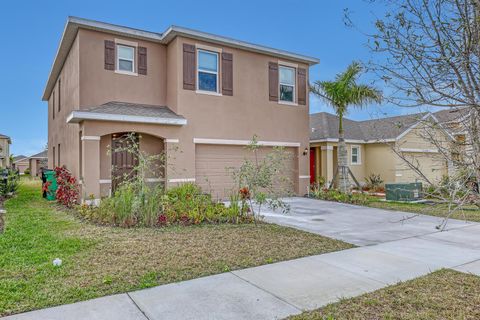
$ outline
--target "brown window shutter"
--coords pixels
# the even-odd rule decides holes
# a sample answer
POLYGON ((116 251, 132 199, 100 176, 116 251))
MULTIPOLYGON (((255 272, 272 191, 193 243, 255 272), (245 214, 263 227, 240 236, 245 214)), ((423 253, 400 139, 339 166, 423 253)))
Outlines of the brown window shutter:
POLYGON ((143 75, 147 75, 147 48, 145 47, 138 47, 138 74, 143 75))
POLYGON ((188 44, 183 44, 183 88, 189 90, 196 90, 195 71, 196 66, 195 61, 195 46, 188 44))
POLYGON ((115 70, 115 45, 114 41, 109 40, 105 40, 105 51, 104 55, 105 61, 105 70, 115 70))
POLYGON ((297 69, 298 89, 297 95, 298 97, 298 104, 301 105, 306 105, 307 86, 306 77, 306 69, 300 68, 297 69))
POLYGON ((269 62, 269 100, 272 101, 278 101, 279 84, 278 65, 276 62, 269 62))
POLYGON ((233 55, 230 53, 222 53, 222 93, 223 95, 232 96, 233 94, 233 55))

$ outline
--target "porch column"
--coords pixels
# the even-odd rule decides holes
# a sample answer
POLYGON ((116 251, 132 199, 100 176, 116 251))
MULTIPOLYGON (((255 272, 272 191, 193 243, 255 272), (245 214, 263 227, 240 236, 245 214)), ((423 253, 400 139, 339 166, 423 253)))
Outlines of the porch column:
POLYGON ((82 194, 81 196, 83 201, 88 201, 93 198, 96 204, 100 199, 100 136, 81 136, 82 158, 82 167, 83 179, 82 194))
POLYGON ((327 146, 322 146, 321 149, 321 169, 322 173, 321 174, 326 180, 327 184, 331 182, 333 179, 334 174, 333 169, 333 146, 327 146))
POLYGON ((318 147, 315 147, 315 181, 318 182, 318 179, 321 175, 322 177, 321 166, 321 157, 320 146, 316 146, 318 147))

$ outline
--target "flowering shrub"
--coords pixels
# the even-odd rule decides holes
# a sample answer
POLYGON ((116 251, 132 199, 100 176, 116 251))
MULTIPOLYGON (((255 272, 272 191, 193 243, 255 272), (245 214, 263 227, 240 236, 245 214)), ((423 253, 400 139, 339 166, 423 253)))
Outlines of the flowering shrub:
POLYGON ((57 182, 58 188, 57 186, 56 196, 57 202, 71 209, 77 202, 79 197, 79 187, 76 179, 66 168, 62 167, 56 167, 55 171, 57 182))

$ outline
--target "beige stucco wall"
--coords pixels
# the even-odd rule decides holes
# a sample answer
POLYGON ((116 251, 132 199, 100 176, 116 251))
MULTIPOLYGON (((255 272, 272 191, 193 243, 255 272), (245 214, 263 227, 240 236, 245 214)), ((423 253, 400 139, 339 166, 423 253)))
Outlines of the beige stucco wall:
POLYGON ((379 174, 382 179, 385 183, 392 183, 396 181, 395 177, 395 173, 396 157, 392 150, 392 148, 390 145, 383 143, 377 143, 373 144, 365 144, 365 178, 372 174, 379 174))
POLYGON ((7 139, 0 138, 0 168, 3 168, 11 166, 10 165, 10 149, 9 140, 7 139))
MULTIPOLYGON (((408 161, 419 167, 421 172, 430 182, 434 183, 439 182, 442 177, 448 173, 448 165, 445 157, 438 152, 434 151, 439 149, 431 140, 436 141, 445 147, 449 145, 449 139, 445 132, 439 129, 432 129, 421 124, 414 128, 398 141, 396 146, 397 150, 408 150, 416 152, 402 152, 408 161), (428 135, 425 131, 428 130, 428 135), (423 153, 419 151, 424 150, 423 153)), ((424 178, 409 167, 407 163, 399 157, 396 157, 396 182, 410 182, 417 181, 426 182, 424 178)))
POLYGON ((58 111, 59 96, 58 93, 58 78, 54 88, 55 96, 55 119, 53 119, 53 91, 48 101, 48 168, 54 168, 54 166, 65 165, 77 178, 79 175, 79 126, 75 124, 67 124, 66 119, 73 110, 79 109, 80 90, 79 83, 79 53, 80 43, 78 35, 70 50, 59 76, 61 80, 61 110, 58 111), (61 144, 61 158, 60 156, 61 163, 58 163, 58 144, 61 144), (53 147, 55 147, 55 158, 53 155, 53 147), (56 163, 52 163, 54 158, 56 163))
POLYGON ((166 85, 167 81, 166 56, 167 51, 164 45, 141 40, 107 34, 95 31, 80 29, 78 35, 80 43, 79 51, 80 67, 80 75, 79 79, 80 93, 80 107, 85 108, 91 106, 99 105, 111 101, 117 101, 158 105, 166 105, 166 85), (147 75, 140 75, 136 76, 121 74, 111 71, 104 70, 104 40, 119 41, 125 40, 147 48, 147 56, 148 66, 147 75))

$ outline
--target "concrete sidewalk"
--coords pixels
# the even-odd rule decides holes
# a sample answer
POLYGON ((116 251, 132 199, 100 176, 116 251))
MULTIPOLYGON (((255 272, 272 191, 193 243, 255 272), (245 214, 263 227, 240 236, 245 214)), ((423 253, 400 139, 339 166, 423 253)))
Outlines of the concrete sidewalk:
POLYGON ((279 319, 334 302, 341 298, 352 297, 403 281, 427 274, 441 268, 450 268, 480 274, 480 225, 474 224, 469 226, 429 235, 422 236, 293 260, 211 276, 108 297, 11 316, 3 319, 16 320, 44 319, 48 320, 91 319, 124 319, 128 320, 149 319, 279 319))
POLYGON ((312 202, 318 200, 304 199, 294 199, 293 214, 280 216, 274 212, 266 212, 268 220, 336 238, 362 246, 357 248, 251 268, 152 288, 118 295, 11 316, 1 319, 18 320, 44 319, 49 320, 91 319, 96 320, 123 319, 127 320, 182 319, 279 319, 323 306, 341 298, 352 297, 403 281, 415 278, 442 268, 451 268, 480 275, 480 224, 452 220, 447 231, 441 232, 435 231, 434 227, 438 218, 423 216, 401 223, 396 221, 407 214, 339 204, 312 202))

